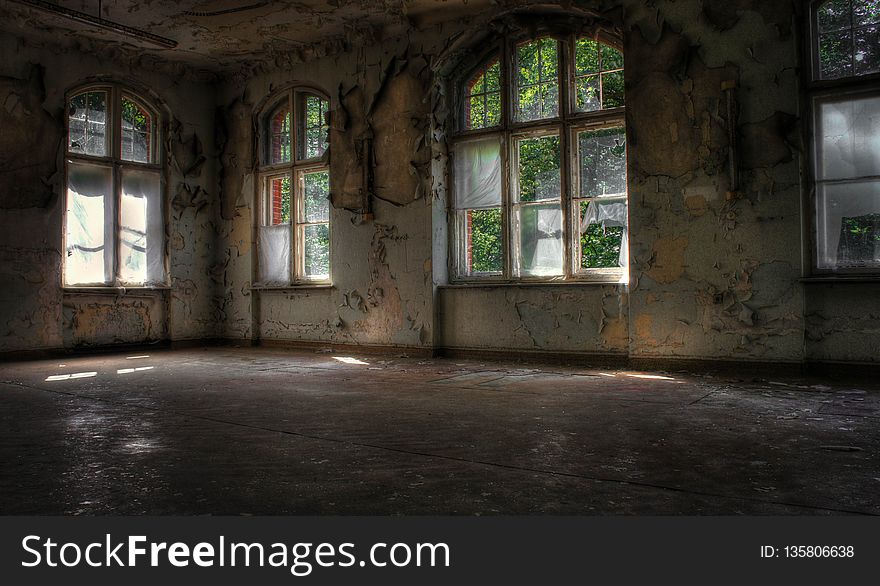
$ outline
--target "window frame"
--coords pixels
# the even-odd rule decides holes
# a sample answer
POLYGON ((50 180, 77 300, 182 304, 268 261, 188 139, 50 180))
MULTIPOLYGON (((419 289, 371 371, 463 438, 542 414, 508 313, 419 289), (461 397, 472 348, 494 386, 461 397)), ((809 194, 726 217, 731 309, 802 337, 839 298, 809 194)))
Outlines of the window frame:
POLYGON ((167 155, 163 140, 167 122, 167 115, 164 108, 154 96, 144 97, 144 90, 138 90, 126 84, 113 81, 100 81, 76 86, 66 91, 64 95, 64 183, 63 188, 64 206, 62 216, 62 262, 60 274, 62 290, 164 290, 170 288, 170 278, 167 227, 169 223, 169 207, 167 199, 168 172, 167 155), (69 175, 71 162, 110 169, 114 209, 112 232, 114 236, 112 246, 114 264, 109 282, 72 284, 67 281, 68 218, 67 207, 69 187, 69 175), (122 256, 119 252, 122 246, 122 191, 123 175, 126 170, 158 172, 161 209, 159 214, 162 224, 162 235, 161 252, 163 268, 163 279, 156 283, 131 284, 120 278, 122 256), (70 148, 70 103, 75 97, 91 92, 104 92, 106 96, 105 133, 105 155, 72 152, 70 148), (145 163, 122 158, 122 98, 128 99, 147 111, 153 119, 153 125, 149 146, 150 160, 145 163))
POLYGON ((808 274, 817 278, 860 277, 880 281, 880 267, 848 267, 820 268, 819 257, 820 226, 819 222, 823 215, 819 208, 819 184, 837 184, 853 182, 856 178, 823 181, 818 178, 819 160, 820 125, 818 119, 821 103, 846 96, 852 99, 875 96, 880 96, 880 72, 862 75, 853 74, 835 79, 822 79, 819 52, 820 32, 818 24, 818 9, 829 0, 811 0, 808 4, 806 32, 801 46, 809 66, 804 68, 805 108, 808 113, 806 127, 808 154, 805 167, 807 186, 807 206, 809 213, 805 215, 808 222, 807 231, 810 247, 808 274))
MULTIPOLYGON (((576 129, 593 126, 626 128, 626 106, 581 113, 575 108, 576 92, 575 52, 577 39, 589 38, 623 52, 622 40, 601 30, 576 33, 557 34, 551 31, 543 31, 533 34, 507 34, 483 46, 482 50, 473 54, 471 64, 462 74, 450 80, 453 102, 452 131, 448 139, 449 155, 448 170, 450 193, 447 204, 449 244, 449 280, 455 284, 534 284, 564 282, 617 284, 628 282, 629 258, 626 267, 582 270, 575 266, 574 236, 576 228, 571 209, 575 196, 572 190, 577 181, 574 176, 576 149, 572 136, 576 129), (513 192, 513 166, 517 159, 516 138, 521 136, 557 133, 560 141, 560 202, 562 218, 563 271, 560 275, 548 276, 516 274, 515 248, 512 241, 515 234, 513 213, 517 205, 513 192), (461 236, 459 212, 455 204, 455 149, 461 143, 499 136, 501 147, 501 232, 503 261, 501 274, 463 274, 460 264, 467 240, 461 236), (557 72, 558 116, 534 121, 516 121, 515 74, 517 46, 550 37, 557 42, 558 58, 557 72), (500 64, 501 113, 499 125, 486 128, 466 129, 464 119, 466 109, 464 89, 473 75, 488 67, 496 56, 500 64)), ((629 202, 629 162, 627 162, 627 206, 629 202)), ((628 221, 625 237, 629 238, 628 221)))
POLYGON ((330 262, 327 278, 316 278, 305 275, 305 241, 300 236, 299 226, 311 223, 298 221, 304 212, 305 193, 299 184, 299 177, 306 173, 323 171, 330 175, 328 155, 329 147, 329 124, 321 124, 328 129, 324 139, 326 147, 322 155, 301 159, 301 147, 305 148, 307 129, 305 115, 299 111, 305 108, 305 98, 309 96, 316 97, 327 103, 327 113, 330 109, 330 97, 315 86, 297 85, 271 95, 256 115, 258 158, 255 200, 256 206, 254 233, 255 251, 254 257, 253 287, 257 289, 281 289, 306 286, 332 286, 332 205, 328 205, 328 254, 330 262), (269 218, 271 211, 269 191, 266 187, 270 179, 288 176, 290 187, 290 213, 289 222, 276 225, 287 225, 290 229, 289 279, 287 283, 279 284, 260 280, 260 246, 259 229, 264 226, 273 226, 269 218), (290 113, 290 161, 271 162, 271 141, 275 134, 271 126, 272 116, 286 103, 290 113))

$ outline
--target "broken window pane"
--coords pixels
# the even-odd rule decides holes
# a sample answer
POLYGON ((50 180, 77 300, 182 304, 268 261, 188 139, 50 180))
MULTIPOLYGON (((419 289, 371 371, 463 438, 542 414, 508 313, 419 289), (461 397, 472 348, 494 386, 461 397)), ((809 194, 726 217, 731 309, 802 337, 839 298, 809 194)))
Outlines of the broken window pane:
POLYGON ((299 159, 310 159, 320 157, 325 153, 327 147, 328 127, 326 123, 326 116, 330 102, 317 96, 309 94, 304 94, 300 96, 301 102, 301 115, 302 121, 298 124, 302 127, 299 132, 300 140, 299 159))
POLYGON ((465 108, 464 125, 467 130, 487 128, 499 125, 501 120, 500 65, 496 56, 486 67, 479 70, 465 86, 465 108))
POLYGON ((90 91, 79 94, 71 99, 68 108, 69 134, 68 148, 70 152, 96 156, 107 156, 108 152, 106 141, 107 102, 107 93, 103 91, 90 91))
POLYGON ((147 110, 132 100, 124 97, 121 100, 121 158, 124 160, 147 163, 151 162, 152 157, 151 148, 153 121, 152 117, 147 110))
POLYGON ((817 179, 824 180, 849 179, 880 175, 880 96, 875 95, 853 99, 820 102, 818 108, 818 127, 819 141, 817 147, 817 179))
POLYGON ((124 170, 122 178, 122 196, 120 212, 120 279, 123 283, 133 285, 162 284, 165 280, 163 238, 164 234, 162 218, 161 190, 160 174, 156 171, 124 170))
POLYGON ((112 281, 114 259, 112 250, 114 206, 112 172, 111 168, 68 161, 66 228, 66 244, 65 281, 66 285, 85 285, 108 284, 112 281))
POLYGON ((330 256, 330 241, 329 224, 310 224, 303 226, 304 258, 304 276, 309 279, 322 280, 329 279, 330 256))
POLYGON ((576 83, 576 108, 578 111, 585 112, 597 111, 601 109, 600 76, 596 75, 590 75, 577 78, 576 83))
POLYGON ((288 162, 291 160, 291 113, 286 101, 278 107, 269 117, 269 144, 268 163, 273 164, 288 162))
POLYGON ((579 112, 590 112, 624 106, 624 79, 623 68, 624 64, 623 53, 615 48, 589 38, 577 39, 575 50, 575 109, 579 112))
POLYGON ((501 207, 492 209, 470 210, 463 212, 465 239, 465 271, 466 275, 485 274, 500 274, 503 269, 502 214, 501 207))
POLYGON ((291 205, 290 177, 286 175, 268 178, 266 185, 267 195, 266 223, 270 225, 290 224, 291 205))
POLYGON ((304 173, 303 178, 304 208, 303 214, 305 222, 329 222, 329 171, 318 171, 320 172, 304 173))
POLYGON ((558 43, 549 37, 518 45, 516 55, 517 85, 515 94, 517 98, 516 120, 522 122, 556 117, 558 113, 558 43))
POLYGON ((453 153, 454 161, 453 169, 454 175, 454 201, 456 209, 466 209, 495 207, 501 205, 501 137, 494 136, 472 141, 462 142, 455 145, 453 153))
POLYGON ((562 211, 559 203, 549 204, 528 205, 519 207, 517 220, 519 271, 522 276, 557 276, 563 274, 563 254, 562 211))
POLYGON ((625 130, 619 127, 595 130, 577 132, 578 190, 579 197, 598 197, 623 194, 627 193, 626 146, 625 130))
POLYGON ((258 244, 260 255, 258 280, 262 285, 290 285, 291 227, 286 225, 277 226, 260 226, 258 236, 258 244))
POLYGON ((559 198, 561 193, 560 142, 558 134, 539 137, 519 139, 517 143, 518 155, 518 183, 519 189, 518 202, 532 202, 559 198))
POLYGON ((820 184, 817 189, 818 205, 818 267, 824 269, 880 268, 880 180, 870 180, 852 183, 834 184, 820 184))
POLYGON ((625 234, 627 222, 627 207, 626 200, 597 200, 587 201, 581 200, 575 202, 575 212, 579 218, 579 260, 578 265, 580 269, 613 268, 626 266, 625 234))

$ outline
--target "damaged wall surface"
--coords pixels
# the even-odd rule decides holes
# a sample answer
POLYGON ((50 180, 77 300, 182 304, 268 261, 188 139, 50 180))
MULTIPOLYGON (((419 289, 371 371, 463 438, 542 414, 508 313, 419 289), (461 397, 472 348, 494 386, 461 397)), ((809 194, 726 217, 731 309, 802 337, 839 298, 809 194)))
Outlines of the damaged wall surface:
MULTIPOLYGON (((562 3, 516 1, 451 3, 429 15, 428 2, 418 2, 386 28, 341 32, 335 43, 275 50, 246 66, 225 68, 216 80, 161 71, 148 72, 148 82, 171 110, 168 242, 172 290, 145 297, 72 294, 60 291, 64 90, 97 74, 140 79, 139 62, 125 63, 127 52, 117 52, 113 65, 77 51, 32 47, 13 37, 3 37, 4 53, 14 56, 0 71, 0 118, 4 158, 24 142, 33 154, 26 167, 14 156, 0 160, 2 225, 28 227, 0 234, 3 280, 0 351, 126 342, 212 338, 433 349, 471 349, 598 354, 655 359, 700 359, 777 362, 832 361, 879 363, 877 283, 842 284, 802 283, 809 271, 809 208, 801 70, 801 3, 752 0, 585 0, 562 3), (454 50, 488 37, 501 15, 529 5, 528 16, 552 12, 568 19, 602 15, 621 32, 625 58, 629 204, 629 279, 627 283, 451 284, 448 272, 447 147, 450 120, 442 67, 454 50), (332 286, 255 287, 259 179, 256 122, 261 106, 287 87, 317 87, 330 97, 331 256, 332 286), (730 155, 736 155, 736 176, 730 170, 730 155)), ((261 5, 256 14, 225 17, 255 27, 272 12, 261 5)))

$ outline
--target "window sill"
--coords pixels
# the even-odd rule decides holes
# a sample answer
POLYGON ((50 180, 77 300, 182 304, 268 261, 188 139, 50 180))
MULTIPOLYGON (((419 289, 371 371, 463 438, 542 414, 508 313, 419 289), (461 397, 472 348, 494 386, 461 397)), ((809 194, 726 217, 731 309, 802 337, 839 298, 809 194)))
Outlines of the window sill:
POLYGON ((252 291, 281 292, 286 292, 302 290, 330 290, 336 288, 330 283, 303 283, 301 284, 296 284, 276 286, 262 285, 253 285, 251 288, 252 291))
POLYGON ((858 276, 854 275, 840 276, 814 276, 800 279, 800 283, 807 284, 880 284, 880 274, 875 275, 864 275, 858 276))
POLYGON ((66 294, 106 295, 118 296, 131 295, 157 295, 171 290, 171 286, 143 287, 128 287, 106 286, 108 287, 94 286, 74 287, 64 286, 61 291, 66 294))
POLYGON ((449 284, 438 285, 438 289, 478 289, 501 288, 535 288, 558 287, 602 286, 626 287, 628 283, 617 280, 564 280, 562 281, 521 281, 517 282, 509 281, 477 281, 457 282, 449 284))

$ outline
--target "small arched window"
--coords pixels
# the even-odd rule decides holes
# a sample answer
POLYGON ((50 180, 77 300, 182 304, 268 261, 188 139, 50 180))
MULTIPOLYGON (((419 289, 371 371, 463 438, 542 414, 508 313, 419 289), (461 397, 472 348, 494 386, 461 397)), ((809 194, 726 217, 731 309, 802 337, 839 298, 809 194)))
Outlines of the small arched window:
POLYGON ((116 84, 100 84, 76 90, 69 95, 67 106, 67 130, 65 237, 64 285, 70 287, 153 287, 166 285, 163 168, 159 155, 158 110, 148 100, 116 84))
POLYGON ((611 39, 594 36, 546 36, 526 39, 504 38, 457 83, 458 117, 452 143, 451 251, 455 279, 472 280, 623 279, 627 262, 626 229, 627 219, 626 140, 624 117, 624 55, 611 39))
POLYGON ((284 287, 292 284, 330 282, 330 233, 329 168, 323 157, 327 148, 327 116, 330 100, 313 90, 294 88, 275 98, 260 117, 261 148, 258 245, 259 254, 257 274, 258 285, 266 287, 284 287))
POLYGON ((813 73, 810 88, 813 117, 812 164, 814 191, 814 268, 817 273, 880 273, 880 0, 826 0, 811 3, 811 52, 813 60, 813 73))

